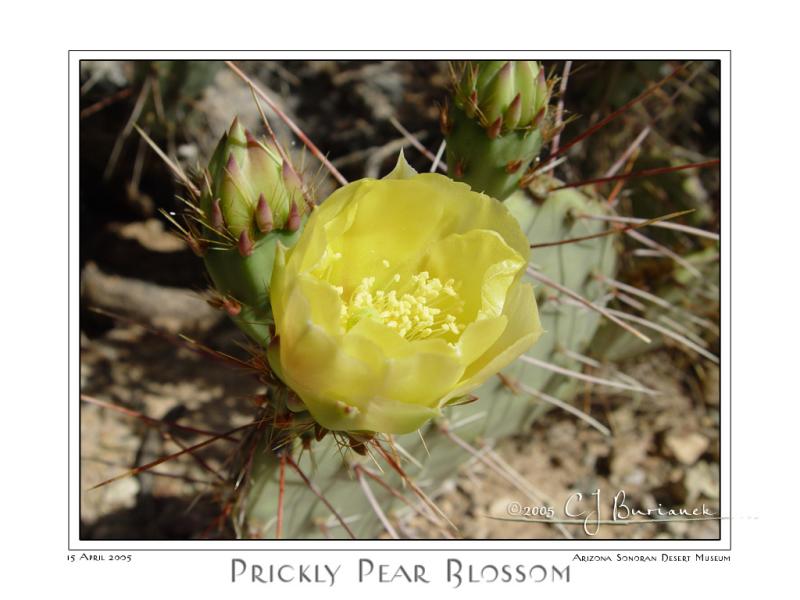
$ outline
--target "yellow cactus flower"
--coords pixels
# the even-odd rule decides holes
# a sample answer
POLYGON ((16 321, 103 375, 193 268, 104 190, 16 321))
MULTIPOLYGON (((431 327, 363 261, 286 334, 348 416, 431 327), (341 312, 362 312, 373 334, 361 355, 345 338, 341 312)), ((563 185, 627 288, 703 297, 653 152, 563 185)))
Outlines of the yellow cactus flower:
POLYGON ((289 250, 280 246, 272 278, 271 300, 277 333, 268 355, 273 369, 300 397, 315 420, 329 430, 408 433, 440 414, 442 407, 475 389, 533 345, 542 332, 533 289, 521 280, 528 260, 529 243, 516 220, 500 202, 437 173, 417 174, 401 157, 395 170, 383 180, 363 179, 340 188, 312 213, 297 244, 289 250))

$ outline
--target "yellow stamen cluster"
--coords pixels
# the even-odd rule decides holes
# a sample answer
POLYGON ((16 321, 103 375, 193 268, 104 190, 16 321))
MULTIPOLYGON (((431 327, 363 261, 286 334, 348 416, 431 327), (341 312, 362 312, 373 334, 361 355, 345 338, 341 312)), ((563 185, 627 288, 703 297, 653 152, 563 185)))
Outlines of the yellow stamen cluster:
MULTIPOLYGON (((451 279, 443 283, 439 278, 431 277, 427 270, 413 275, 405 281, 398 272, 392 275, 382 287, 376 288, 376 276, 365 277, 353 291, 348 301, 343 298, 341 317, 344 328, 350 329, 363 318, 370 318, 381 323, 394 330, 400 335, 410 340, 426 338, 433 335, 460 334, 463 327, 452 313, 460 310, 461 304, 455 286, 455 281, 451 279)), ((337 292, 343 297, 344 290, 337 286, 337 292)), ((384 267, 389 267, 388 261, 383 261, 384 267)))

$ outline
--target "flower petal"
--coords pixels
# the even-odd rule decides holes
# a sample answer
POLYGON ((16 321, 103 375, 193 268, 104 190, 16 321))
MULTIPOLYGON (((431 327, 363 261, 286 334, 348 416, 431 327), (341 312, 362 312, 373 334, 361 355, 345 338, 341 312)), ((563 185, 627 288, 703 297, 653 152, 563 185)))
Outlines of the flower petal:
POLYGON ((451 278, 460 284, 458 291, 459 299, 465 303, 459 320, 468 323, 481 318, 495 317, 502 313, 507 291, 527 263, 516 251, 506 244, 503 238, 495 231, 479 229, 460 234, 452 234, 433 245, 428 256, 423 261, 419 268, 429 271, 431 275, 445 281, 451 278))
POLYGON ((467 367, 462 380, 457 387, 448 394, 444 401, 461 396, 478 387, 509 364, 536 342, 543 332, 532 287, 528 284, 518 284, 511 289, 504 311, 509 320, 508 324, 503 333, 482 356, 467 367))
POLYGON ((354 340, 371 340, 379 349, 384 375, 382 385, 375 390, 375 395, 402 402, 436 407, 439 403, 439 399, 460 380, 464 371, 464 362, 455 349, 440 338, 430 338, 422 340, 409 341, 384 325, 369 319, 362 319, 348 334, 345 339, 345 349, 354 340))

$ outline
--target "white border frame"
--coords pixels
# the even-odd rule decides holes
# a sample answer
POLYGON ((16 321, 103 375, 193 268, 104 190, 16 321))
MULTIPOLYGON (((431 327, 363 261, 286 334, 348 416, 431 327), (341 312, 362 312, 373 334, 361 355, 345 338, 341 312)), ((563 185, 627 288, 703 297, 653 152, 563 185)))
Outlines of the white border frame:
POLYGON ((534 550, 584 552, 622 551, 645 552, 689 552, 731 550, 734 516, 731 511, 731 254, 731 52, 727 51, 438 51, 113 51, 74 50, 69 52, 69 318, 69 448, 68 547, 69 551, 98 550, 155 551, 162 550, 185 551, 208 550, 240 552, 258 550, 299 551, 474 551, 481 550, 527 551, 534 550), (203 541, 82 541, 78 538, 80 497, 79 466, 80 375, 79 288, 79 64, 81 60, 179 59, 208 60, 336 59, 340 60, 377 59, 441 60, 446 59, 486 59, 500 57, 509 59, 570 60, 627 59, 700 59, 721 61, 720 119, 721 123, 720 189, 721 215, 721 326, 720 479, 721 540, 599 540, 595 541, 557 540, 334 540, 304 541, 279 540, 203 541))

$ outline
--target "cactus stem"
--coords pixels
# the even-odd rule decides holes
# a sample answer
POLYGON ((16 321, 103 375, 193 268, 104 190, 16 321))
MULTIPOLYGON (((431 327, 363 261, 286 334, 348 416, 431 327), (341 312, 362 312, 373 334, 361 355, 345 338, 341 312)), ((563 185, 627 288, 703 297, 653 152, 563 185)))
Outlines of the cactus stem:
POLYGON ((299 210, 295 201, 292 201, 285 227, 288 231, 293 232, 298 230, 300 226, 301 220, 299 210))
POLYGON ((221 199, 217 198, 213 201, 211 209, 210 222, 212 229, 213 229, 220 233, 225 229, 225 221, 220 205, 221 199))
POLYGON ((499 135, 502 128, 503 122, 502 116, 500 116, 487 128, 486 132, 489 139, 495 139, 499 135))
POLYGON ((259 196, 255 213, 255 218, 256 224, 260 232, 265 233, 269 233, 273 228, 273 217, 272 212, 262 192, 259 196))
POLYGON ((458 159, 455 164, 454 167, 454 174, 456 178, 460 178, 463 177, 464 171, 464 164, 462 160, 458 159))
POLYGON ((254 244, 246 228, 241 233, 239 238, 238 245, 238 250, 242 257, 249 257, 253 252, 254 248, 254 244))

